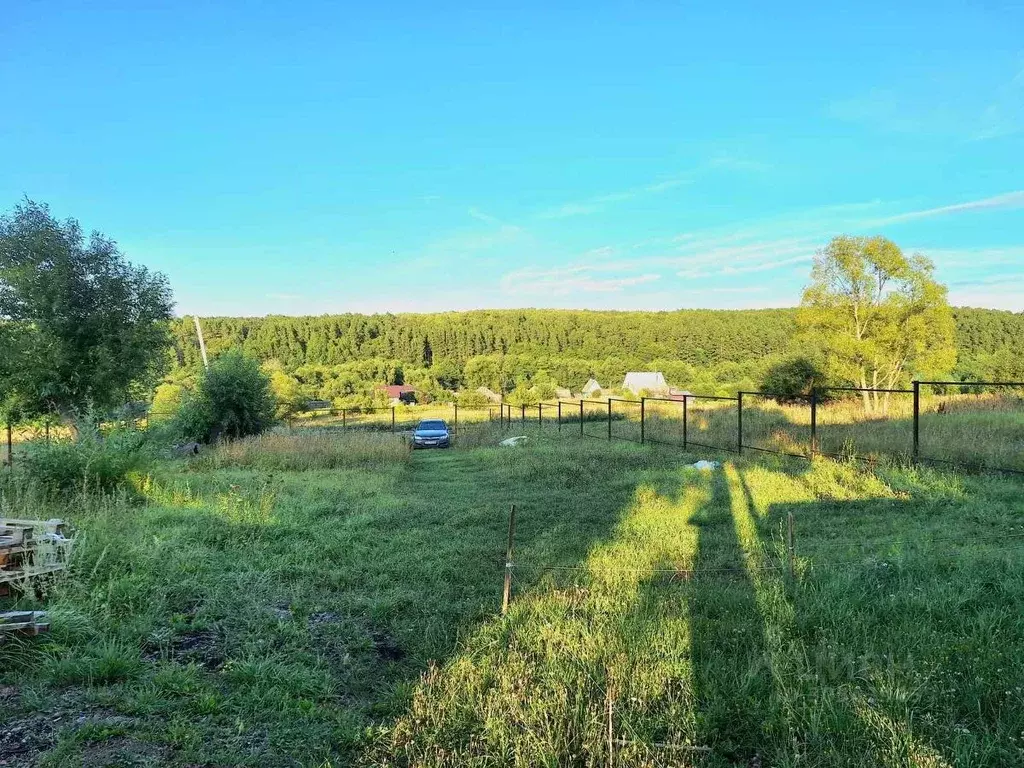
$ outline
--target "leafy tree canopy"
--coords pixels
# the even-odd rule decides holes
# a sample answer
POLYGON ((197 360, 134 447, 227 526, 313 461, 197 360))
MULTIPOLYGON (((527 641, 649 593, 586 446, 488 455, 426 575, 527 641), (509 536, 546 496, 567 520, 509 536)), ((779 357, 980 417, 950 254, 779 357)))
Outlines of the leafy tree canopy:
MULTIPOLYGON (((945 287, 933 278, 933 264, 921 255, 907 257, 896 244, 884 237, 835 237, 815 258, 810 285, 805 289, 798 323, 810 345, 819 345, 826 353, 827 372, 835 378, 850 381, 863 388, 892 389, 907 385, 910 379, 950 373, 956 363, 955 326, 945 287)), ((888 398, 864 394, 865 406, 873 409, 888 398)))
POLYGON ((0 338, 7 363, 0 372, 8 399, 16 397, 26 415, 50 411, 69 417, 91 408, 104 409, 125 403, 136 386, 152 384, 161 372, 170 340, 167 321, 171 318, 172 294, 165 276, 129 263, 112 240, 95 231, 86 239, 77 220, 56 221, 46 205, 27 200, 0 220, 0 338))

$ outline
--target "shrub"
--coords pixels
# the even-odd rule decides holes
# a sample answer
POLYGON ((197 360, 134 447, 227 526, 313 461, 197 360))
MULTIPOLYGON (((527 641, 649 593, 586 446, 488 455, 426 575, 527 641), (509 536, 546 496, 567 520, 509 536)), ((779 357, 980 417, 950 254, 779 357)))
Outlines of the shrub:
POLYGON ((802 401, 810 396, 812 389, 826 386, 825 376, 818 364, 809 358, 801 356, 779 362, 768 369, 761 384, 762 391, 775 395, 778 402, 782 403, 802 401))
POLYGON ((230 351, 213 362, 200 381, 196 391, 181 407, 176 420, 179 434, 186 439, 209 443, 221 438, 235 439, 261 433, 274 423, 276 403, 268 377, 260 368, 259 363, 237 351, 230 351))
POLYGON ((94 428, 82 428, 74 441, 62 441, 39 445, 26 455, 25 464, 30 477, 44 489, 57 492, 68 492, 85 487, 109 491, 121 486, 131 472, 141 469, 148 461, 149 455, 144 433, 134 430, 116 431, 104 437, 94 428))
POLYGON ((457 401, 460 406, 467 407, 483 407, 490 403, 486 395, 475 390, 469 390, 458 393, 457 401))

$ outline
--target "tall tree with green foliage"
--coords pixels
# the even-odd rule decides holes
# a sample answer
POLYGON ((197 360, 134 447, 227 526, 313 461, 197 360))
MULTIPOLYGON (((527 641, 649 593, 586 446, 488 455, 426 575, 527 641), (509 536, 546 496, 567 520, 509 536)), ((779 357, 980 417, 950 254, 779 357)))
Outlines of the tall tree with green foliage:
MULTIPOLYGON (((829 378, 844 379, 861 388, 892 389, 904 386, 914 377, 926 377, 951 372, 956 362, 953 316, 945 287, 933 278, 934 264, 922 255, 906 256, 896 244, 883 237, 862 237, 838 236, 816 255, 809 286, 805 289, 797 324, 810 344, 823 348, 829 378)), ((865 392, 863 398, 866 410, 888 407, 888 395, 865 392)))
POLYGON ((134 387, 154 383, 166 362, 173 298, 166 277, 128 262, 114 241, 94 231, 87 240, 77 220, 56 221, 46 205, 27 200, 0 218, 0 325, 7 327, 2 340, 8 370, 0 387, 19 400, 25 415, 42 412, 57 413, 69 421, 85 410, 111 408, 128 400, 134 387))

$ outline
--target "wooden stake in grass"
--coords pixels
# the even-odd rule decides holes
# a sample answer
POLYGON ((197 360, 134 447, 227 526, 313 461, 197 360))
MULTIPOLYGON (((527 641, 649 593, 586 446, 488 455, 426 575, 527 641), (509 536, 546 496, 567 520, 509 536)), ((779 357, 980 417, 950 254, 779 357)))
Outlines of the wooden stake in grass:
POLYGON ((794 519, 792 512, 787 515, 787 547, 789 575, 791 580, 795 578, 795 542, 794 519))
POLYGON ((608 767, 612 768, 614 764, 614 751, 615 743, 613 727, 613 697, 610 688, 607 697, 607 731, 608 753, 608 767))
POLYGON ((506 614, 508 610, 511 598, 512 575, 513 563, 513 552, 515 528, 515 522, 516 508, 514 504, 510 506, 510 512, 506 556, 502 608, 502 615, 506 614))

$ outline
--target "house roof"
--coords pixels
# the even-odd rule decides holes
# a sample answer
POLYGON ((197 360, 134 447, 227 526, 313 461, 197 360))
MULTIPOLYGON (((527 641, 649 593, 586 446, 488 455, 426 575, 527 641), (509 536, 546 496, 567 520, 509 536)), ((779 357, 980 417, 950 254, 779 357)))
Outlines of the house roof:
POLYGON ((602 389, 601 385, 593 378, 590 378, 584 386, 582 392, 587 393, 596 390, 602 389))
POLYGON ((655 391, 668 389, 668 385, 662 372, 628 372, 624 380, 623 387, 637 393, 643 390, 655 391))
POLYGON ((383 386, 383 385, 378 388, 383 391, 391 398, 397 398, 404 394, 414 393, 418 391, 416 388, 408 385, 391 385, 383 386))

